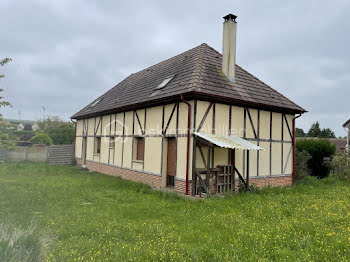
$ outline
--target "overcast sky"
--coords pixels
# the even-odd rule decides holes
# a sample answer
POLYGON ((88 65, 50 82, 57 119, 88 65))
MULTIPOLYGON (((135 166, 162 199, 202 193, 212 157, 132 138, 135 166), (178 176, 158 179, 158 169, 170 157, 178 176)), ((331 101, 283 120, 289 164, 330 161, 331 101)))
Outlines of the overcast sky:
POLYGON ((43 119, 42 105, 46 106, 46 114, 59 115, 66 120, 77 111, 132 73, 194 47, 202 43, 206 43, 221 52, 222 40, 222 17, 229 13, 238 14, 237 63, 269 85, 309 111, 297 121, 297 126, 307 130, 314 121, 319 120, 322 127, 329 127, 336 131, 336 135, 345 135, 342 125, 350 116, 350 21, 348 17, 350 12, 350 1, 231 1, 150 1, 44 0, 0 0, 1 29, 0 34, 0 58, 11 57, 14 61, 0 69, 6 76, 0 83, 0 87, 5 89, 5 97, 13 104, 13 108, 0 109, 6 118, 18 118, 18 110, 22 112, 21 119, 43 119))

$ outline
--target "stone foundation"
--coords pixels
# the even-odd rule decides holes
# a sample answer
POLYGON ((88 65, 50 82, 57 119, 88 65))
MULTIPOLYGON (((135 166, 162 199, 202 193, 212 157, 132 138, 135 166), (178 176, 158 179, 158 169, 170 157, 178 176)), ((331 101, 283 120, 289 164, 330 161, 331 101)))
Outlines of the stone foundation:
MULTIPOLYGON (((162 184, 161 176, 128 169, 90 161, 86 161, 85 165, 90 171, 94 171, 105 174, 113 176, 117 176, 127 180, 130 180, 136 182, 141 182, 150 185, 151 187, 160 189, 162 184)), ((273 187, 282 186, 292 186, 292 176, 278 176, 274 177, 250 178, 250 184, 259 187, 264 187, 269 186, 273 187)), ((181 180, 175 180, 174 190, 180 193, 185 194, 185 181, 181 180)), ((191 190, 192 188, 190 180, 189 185, 189 193, 191 196, 191 190)), ((77 159, 77 164, 82 165, 81 160, 77 159)), ((238 186, 238 181, 236 181, 236 186, 238 186)))

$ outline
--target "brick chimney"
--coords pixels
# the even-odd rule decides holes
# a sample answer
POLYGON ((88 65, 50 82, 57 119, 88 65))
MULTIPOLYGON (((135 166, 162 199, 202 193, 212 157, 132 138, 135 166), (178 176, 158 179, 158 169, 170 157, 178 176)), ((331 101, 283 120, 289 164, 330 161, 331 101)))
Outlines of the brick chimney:
POLYGON ((222 64, 222 71, 223 73, 230 81, 235 82, 235 75, 236 53, 236 37, 237 25, 236 18, 238 17, 232 14, 227 14, 229 15, 224 16, 223 31, 223 41, 222 64))

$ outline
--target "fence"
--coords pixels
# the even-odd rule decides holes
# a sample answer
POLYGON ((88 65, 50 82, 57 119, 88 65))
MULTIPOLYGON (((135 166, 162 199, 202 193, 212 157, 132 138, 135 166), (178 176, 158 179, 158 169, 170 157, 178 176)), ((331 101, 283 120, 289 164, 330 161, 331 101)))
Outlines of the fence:
POLYGON ((27 147, 17 146, 14 150, 5 152, 5 157, 8 161, 13 162, 24 161, 43 162, 48 161, 52 164, 71 164, 74 159, 74 145, 56 145, 52 146, 38 145, 33 145, 35 146, 27 147))

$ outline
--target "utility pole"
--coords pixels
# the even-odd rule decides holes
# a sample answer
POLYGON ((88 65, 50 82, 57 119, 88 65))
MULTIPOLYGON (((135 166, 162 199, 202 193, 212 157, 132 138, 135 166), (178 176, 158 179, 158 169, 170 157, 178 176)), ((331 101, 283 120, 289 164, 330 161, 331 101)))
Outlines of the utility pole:
POLYGON ((22 111, 18 110, 19 122, 21 120, 20 115, 21 117, 21 112, 22 111))

